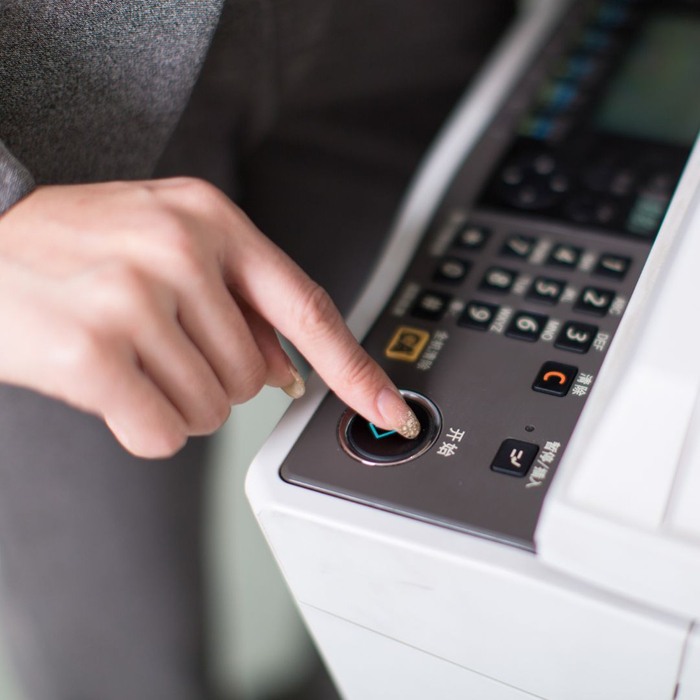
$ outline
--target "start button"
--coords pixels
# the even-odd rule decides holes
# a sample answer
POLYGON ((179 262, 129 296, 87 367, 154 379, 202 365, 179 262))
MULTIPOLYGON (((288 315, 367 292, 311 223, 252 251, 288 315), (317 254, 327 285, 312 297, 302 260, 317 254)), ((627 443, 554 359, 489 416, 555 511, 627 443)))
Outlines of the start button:
POLYGON ((417 393, 405 390, 400 391, 421 424, 421 431, 415 439, 406 439, 394 431, 389 431, 378 428, 351 410, 347 410, 342 416, 339 426, 339 441, 346 453, 362 463, 374 466, 390 466, 400 464, 416 458, 425 452, 433 445, 441 430, 441 419, 439 411, 429 399, 417 393))

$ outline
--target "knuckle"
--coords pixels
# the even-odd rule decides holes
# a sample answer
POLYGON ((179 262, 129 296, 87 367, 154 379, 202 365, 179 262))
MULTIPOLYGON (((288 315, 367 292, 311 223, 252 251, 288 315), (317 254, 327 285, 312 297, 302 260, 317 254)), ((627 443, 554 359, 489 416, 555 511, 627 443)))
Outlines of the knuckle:
POLYGON ((154 435, 143 445, 137 451, 138 456, 153 459, 161 459, 171 457, 181 450, 187 442, 187 436, 183 431, 172 428, 170 429, 162 429, 159 433, 154 435))
POLYGON ((330 330, 329 319, 333 318, 335 311, 335 305, 326 290, 315 282, 311 282, 302 293, 300 302, 297 307, 296 316, 297 324, 302 334, 311 338, 320 338, 330 330))
POLYGON ((164 250, 170 265, 174 265, 181 274, 190 275, 201 270, 203 258, 201 241, 191 227, 181 218, 175 214, 166 214, 164 222, 159 226, 159 242, 164 250))
POLYGON ((138 304, 148 297, 148 284, 146 278, 136 267, 129 265, 121 265, 113 270, 110 274, 108 282, 112 291, 117 297, 122 299, 129 304, 138 304))
POLYGON ((209 403, 194 419, 189 421, 190 431, 193 435, 210 435, 218 430, 227 420, 231 412, 231 408, 226 401, 218 401, 209 403))
POLYGON ((103 333, 99 329, 87 324, 76 324, 64 335, 63 350, 61 354, 62 364, 67 365, 67 369, 77 371, 87 380, 92 381, 100 374, 104 374, 109 350, 109 344, 103 333))
POLYGON ((193 234, 190 228, 187 224, 176 212, 165 211, 160 214, 162 218, 158 227, 158 239, 160 244, 169 252, 181 253, 187 255, 192 253, 195 243, 193 234))
POLYGON ((262 357, 255 361, 248 364, 244 375, 239 377, 231 396, 229 397, 232 404, 237 404, 244 403, 256 396, 261 390, 265 384, 267 376, 267 367, 262 357))
POLYGON ((219 189, 207 181, 199 178, 187 176, 176 178, 176 183, 179 187, 178 200, 186 206, 198 209, 207 209, 218 204, 221 199, 222 195, 219 189))
POLYGON ((116 321, 118 323, 141 318, 152 310, 154 303, 151 287, 146 276, 134 266, 128 264, 112 265, 101 277, 98 281, 99 287, 93 299, 96 307, 96 323, 111 325, 116 321))
POLYGON ((359 348, 351 357, 343 368, 339 375, 342 383, 345 389, 352 390, 373 385, 376 374, 377 366, 370 356, 359 348))
POLYGON ((140 213, 152 211, 155 205, 157 207, 159 200, 157 190, 153 186, 151 182, 139 181, 135 182, 129 181, 113 181, 105 184, 111 187, 114 192, 121 194, 128 195, 132 207, 137 207, 140 213))
POLYGON ((231 406, 224 399, 212 403, 209 407, 209 413, 202 427, 205 434, 209 434, 213 433, 222 427, 227 420, 231 412, 231 406))
POLYGON ((187 421, 191 435, 209 435, 217 431, 226 421, 230 414, 231 408, 224 391, 219 391, 216 396, 210 397, 202 401, 196 406, 191 406, 187 421))

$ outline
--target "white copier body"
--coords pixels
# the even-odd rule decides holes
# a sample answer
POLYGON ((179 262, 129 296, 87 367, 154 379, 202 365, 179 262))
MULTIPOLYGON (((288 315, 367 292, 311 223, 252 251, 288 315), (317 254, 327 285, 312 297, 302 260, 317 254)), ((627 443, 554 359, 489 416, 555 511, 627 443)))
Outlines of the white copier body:
MULTIPOLYGON (((284 482, 278 468, 328 390, 313 376, 306 396, 286 414, 253 463, 245 485, 251 505, 342 697, 346 700, 524 700, 531 697, 552 700, 696 700, 700 698, 700 579, 700 327, 695 316, 700 295, 700 149, 695 148, 598 378, 547 495, 535 535, 535 553, 363 505, 284 482)), ((541 1, 517 21, 439 136, 409 192, 383 257, 348 321, 354 333, 362 339, 394 288, 452 175, 567 4, 541 1)))

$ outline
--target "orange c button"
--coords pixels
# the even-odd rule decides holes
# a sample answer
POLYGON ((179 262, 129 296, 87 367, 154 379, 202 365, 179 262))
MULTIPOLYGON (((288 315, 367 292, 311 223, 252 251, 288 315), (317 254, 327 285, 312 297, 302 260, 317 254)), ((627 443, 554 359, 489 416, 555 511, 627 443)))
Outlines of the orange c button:
POLYGON ((549 371, 544 374, 542 378, 543 382, 549 382, 553 376, 559 379, 559 384, 563 384, 567 382, 567 377, 564 373, 556 371, 549 371))
POLYGON ((532 388, 534 391, 548 394, 552 396, 563 397, 567 394, 578 372, 577 367, 557 362, 550 361, 543 364, 534 381, 532 388))

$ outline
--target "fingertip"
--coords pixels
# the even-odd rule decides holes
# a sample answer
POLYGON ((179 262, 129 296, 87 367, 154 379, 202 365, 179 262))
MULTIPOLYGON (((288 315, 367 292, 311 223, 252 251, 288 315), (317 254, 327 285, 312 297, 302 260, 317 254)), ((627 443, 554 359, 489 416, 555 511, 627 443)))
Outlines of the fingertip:
POLYGON ((287 395, 294 399, 299 399, 305 394, 306 388, 304 380, 295 366, 289 360, 288 369, 293 381, 285 386, 281 387, 287 395))
POLYGON ((401 394, 394 386, 384 387, 379 393, 377 399, 377 408, 387 425, 380 426, 386 429, 396 430, 399 434, 408 439, 413 439, 417 437, 421 430, 421 425, 418 419, 401 394))

